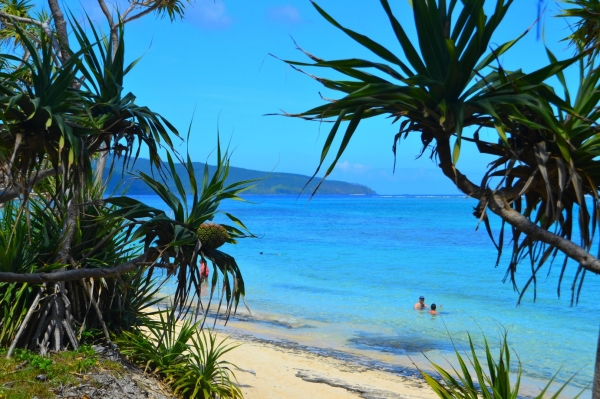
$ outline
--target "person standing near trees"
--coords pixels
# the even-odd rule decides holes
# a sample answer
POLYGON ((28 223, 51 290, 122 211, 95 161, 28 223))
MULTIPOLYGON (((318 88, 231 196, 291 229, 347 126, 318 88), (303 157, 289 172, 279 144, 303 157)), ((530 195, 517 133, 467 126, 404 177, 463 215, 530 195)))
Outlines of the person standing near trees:
POLYGON ((201 284, 202 282, 207 280, 209 275, 209 270, 206 262, 204 261, 201 262, 200 275, 200 280, 201 284))

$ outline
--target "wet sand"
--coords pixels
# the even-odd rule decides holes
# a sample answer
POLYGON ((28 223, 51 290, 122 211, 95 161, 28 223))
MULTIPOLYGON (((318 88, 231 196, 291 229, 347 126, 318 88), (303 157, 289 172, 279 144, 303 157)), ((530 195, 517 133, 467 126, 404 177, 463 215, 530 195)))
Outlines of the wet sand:
MULTIPOLYGON (((240 368, 235 374, 246 399, 275 399, 286 398, 293 399, 318 398, 341 399, 359 398, 372 399, 403 398, 437 398, 422 378, 401 376, 391 373, 372 369, 323 354, 312 353, 292 345, 288 345, 275 341, 255 339, 249 336, 230 336, 227 341, 231 344, 240 346, 226 354, 225 359, 240 368)), ((219 340, 227 336, 224 332, 219 332, 219 340)))

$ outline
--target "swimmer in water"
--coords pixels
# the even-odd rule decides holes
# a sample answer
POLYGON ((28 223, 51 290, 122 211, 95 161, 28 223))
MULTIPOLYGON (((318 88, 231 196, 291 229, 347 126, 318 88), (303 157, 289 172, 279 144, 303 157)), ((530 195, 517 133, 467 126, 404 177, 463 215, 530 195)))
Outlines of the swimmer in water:
POLYGON ((419 301, 414 305, 414 309, 417 310, 422 310, 428 308, 428 304, 427 306, 424 302, 425 299, 424 296, 420 296, 419 299, 419 301))
MULTIPOLYGON (((436 310, 437 308, 436 304, 432 304, 430 309, 429 314, 433 315, 437 315, 440 313, 436 310)), ((441 308, 443 305, 438 306, 441 308)))

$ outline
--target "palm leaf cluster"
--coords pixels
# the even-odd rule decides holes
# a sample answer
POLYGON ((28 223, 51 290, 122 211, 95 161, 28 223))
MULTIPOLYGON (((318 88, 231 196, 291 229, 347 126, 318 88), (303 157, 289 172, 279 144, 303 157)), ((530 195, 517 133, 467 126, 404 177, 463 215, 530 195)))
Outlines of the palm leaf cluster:
POLYGON ((341 97, 301 113, 284 115, 318 121, 327 120, 333 124, 322 150, 318 172, 331 152, 333 158, 325 173, 325 177, 330 174, 363 120, 384 114, 399 125, 393 139, 393 151, 395 157, 398 142, 409 135, 419 134, 423 146, 419 156, 428 150, 445 175, 451 179, 460 191, 479 200, 474 216, 483 221, 500 255, 509 237, 511 253, 507 275, 522 295, 532 282, 535 289, 538 270, 561 251, 567 255, 562 265, 561 282, 569 256, 579 262, 572 285, 573 299, 577 297, 587 271, 600 272, 591 254, 598 213, 598 186, 600 182, 597 139, 598 69, 583 59, 585 52, 560 62, 548 49, 548 64, 534 72, 508 71, 503 68, 499 57, 508 52, 527 32, 507 42, 495 45, 493 36, 513 2, 509 0, 496 0, 490 8, 484 0, 412 1, 412 11, 417 40, 410 39, 406 29, 395 16, 388 1, 380 0, 393 34, 403 51, 397 54, 369 38, 342 25, 314 2, 315 9, 328 21, 379 58, 375 61, 354 58, 334 60, 323 59, 302 50, 312 62, 285 61, 295 68, 313 67, 333 70, 345 76, 337 80, 307 74, 329 89, 340 92, 341 97), (461 149, 465 143, 472 145, 480 152, 494 156, 481 182, 473 182, 459 170, 461 149), (576 95, 570 95, 563 70, 573 65, 580 68, 580 84, 576 95), (515 274, 520 262, 530 263, 531 275, 522 288, 517 286, 515 274), (502 218, 498 236, 494 238, 488 217, 489 210, 502 218), (554 77, 561 83, 562 94, 545 82, 554 77), (481 140, 482 132, 490 132, 497 140, 481 140), (581 239, 577 248, 571 245, 578 235, 581 239), (334 138, 339 138, 339 147, 334 147, 334 138))
MULTIPOLYGON (((458 348, 454 347, 458 369, 451 365, 451 371, 435 363, 431 363, 438 377, 433 376, 420 370, 422 376, 439 398, 446 399, 453 399, 457 398, 466 399, 516 399, 520 397, 519 393, 522 371, 521 363, 519 363, 515 379, 511 372, 511 350, 508 344, 506 331, 500 345, 498 359, 494 359, 491 349, 486 338, 484 336, 484 345, 485 359, 479 360, 478 351, 469 334, 469 351, 462 356, 458 348)), ((551 395, 549 391, 555 379, 555 374, 534 398, 539 399, 547 397, 553 399, 558 398, 573 377, 561 386, 551 395)), ((583 390, 573 398, 581 397, 583 390)))
POLYGON ((570 27, 572 32, 566 39, 579 48, 586 50, 592 50, 596 51, 599 44, 600 34, 600 3, 596 0, 566 0, 561 4, 564 8, 559 17, 563 17, 572 22, 570 27))
MULTIPOLYGON (((8 201, 0 211, 0 244, 2 272, 32 274, 62 269, 64 265, 56 261, 56 255, 60 247, 60 232, 65 215, 44 196, 54 185, 46 184, 46 192, 36 190, 28 202, 28 212, 27 216, 18 201, 8 201)), ((83 331, 102 328, 98 315, 90 312, 93 300, 101 314, 109 314, 112 308, 118 310, 119 317, 108 317, 107 321, 113 332, 137 324, 138 320, 132 320, 128 313, 138 313, 151 303, 155 291, 148 293, 146 278, 136 281, 141 276, 130 273, 122 276, 121 280, 92 280, 68 281, 62 294, 68 298, 70 321, 75 338, 80 339, 83 331), (144 296, 143 303, 135 303, 135 297, 144 296)), ((15 344, 35 350, 46 350, 43 337, 51 329, 52 319, 46 309, 52 302, 54 296, 38 284, 1 282, 0 287, 0 308, 5 315, 0 323, 0 345, 7 346, 20 337, 15 344), (23 323, 27 313, 35 302, 39 317, 36 323, 23 323), (23 332, 17 336, 17 331, 22 326, 23 332)), ((82 210, 74 235, 72 256, 73 262, 90 267, 104 267, 125 262, 132 257, 133 250, 124 240, 124 235, 118 233, 122 228, 122 220, 99 221, 100 216, 111 211, 106 208, 89 205, 82 210)))
MULTIPOLYGON (((17 24, 22 31, 26 31, 29 37, 35 37, 35 30, 23 23, 14 22, 9 22, 5 20, 0 20, 0 43, 5 47, 11 47, 15 49, 23 45, 20 39, 20 35, 14 30, 14 25, 17 24)), ((26 0, 1 0, 0 4, 3 11, 8 14, 19 17, 30 18, 30 12, 33 8, 33 4, 26 0)))
MULTIPOLYGON (((0 325, 0 344, 10 345, 8 356, 17 346, 42 351, 77 348, 83 336, 92 334, 110 340, 117 334, 149 323, 159 301, 160 288, 170 278, 176 279, 177 288, 170 317, 175 319, 187 314, 193 304, 202 310, 200 263, 210 261, 214 267, 209 301, 219 292, 219 311, 223 308, 228 317, 245 293, 243 277, 235 259, 222 250, 202 246, 197 230, 200 225, 213 220, 223 200, 241 200, 239 195, 251 182, 225 184, 229 171, 229 153, 217 145, 217 169, 212 175, 206 168, 201 179, 196 179, 189 154, 185 160, 174 149, 174 140, 182 140, 176 128, 158 113, 137 103, 135 95, 124 91, 125 79, 137 62, 125 64, 125 32, 122 24, 118 26, 116 42, 104 36, 88 17, 89 27, 85 30, 71 14, 70 29, 78 47, 76 51, 64 47, 57 53, 55 35, 36 28, 34 38, 17 23, 10 26, 22 45, 23 53, 0 54, 4 66, 0 71, 0 204, 5 205, 0 210, 0 245, 4 250, 0 274, 0 311, 6 316, 0 325), (95 183, 94 172, 98 159, 107 158, 123 163, 123 170, 134 171, 136 161, 142 151, 148 154, 153 168, 150 176, 139 172, 136 176, 154 190, 171 212, 158 209, 126 196, 105 197, 103 185, 95 183), (174 159, 187 169, 192 191, 186 192, 176 172, 174 159), (176 181, 178 193, 169 192, 166 180, 176 181), (57 281, 57 272, 65 278, 57 281), (166 152, 167 163, 160 157, 166 152)), ((251 236, 241 221, 229 214, 224 214, 233 224, 224 226, 232 244, 238 238, 251 236)), ((173 16, 181 13, 182 1, 158 2, 152 10, 173 16)))
MULTIPOLYGON (((27 226, 27 220, 19 211, 19 205, 12 202, 7 203, 2 209, 2 216, 0 220, 0 268, 4 272, 30 273, 38 270, 42 267, 52 267, 52 259, 58 245, 57 238, 53 223, 48 223, 51 218, 45 214, 45 208, 36 201, 31 204, 35 213, 39 212, 43 216, 40 220, 36 218, 32 220, 33 226, 27 226)), ((28 284, 0 282, 0 308, 2 312, 2 318, 0 322, 0 344, 5 346, 9 344, 16 333, 36 293, 36 287, 28 284)))
POLYGON ((243 397, 241 390, 235 382, 234 370, 238 368, 228 361, 224 360, 223 356, 238 346, 227 344, 226 339, 218 342, 216 333, 205 330, 199 331, 199 322, 193 322, 188 319, 183 321, 180 325, 176 325, 167 313, 163 311, 158 313, 144 330, 137 329, 123 333, 118 342, 123 353, 145 370, 161 377, 170 385, 176 394, 186 398, 229 398, 234 399, 243 397))
MULTIPOLYGON (((177 188, 177 194, 170 191, 166 182, 162 182, 140 172, 139 177, 160 197, 170 210, 172 216, 163 210, 151 207, 138 200, 127 197, 113 197, 106 199, 105 203, 119 207, 109 216, 130 221, 135 228, 130 229, 131 236, 128 240, 143 240, 145 252, 153 247, 160 249, 155 266, 165 268, 169 275, 176 275, 177 284, 173 300, 173 309, 188 312, 192 303, 196 303, 198 308, 202 308, 200 263, 210 261, 213 266, 210 297, 210 302, 219 282, 218 275, 222 276, 222 291, 218 310, 225 299, 227 317, 234 311, 245 294, 245 287, 241 272, 234 258, 221 250, 208 246, 203 246, 198 233, 199 226, 213 220, 220 213, 219 206, 223 200, 243 200, 239 195, 243 191, 252 187, 253 181, 242 181, 229 184, 225 183, 229 173, 230 159, 228 151, 222 152, 219 144, 217 148, 217 167, 211 177, 206 164, 201 181, 197 180, 190 156, 182 164, 187 172, 192 192, 186 192, 180 178, 177 174, 171 154, 167 154, 170 175, 177 188)), ((230 220, 232 224, 220 224, 226 231, 229 237, 229 243, 236 243, 237 238, 254 237, 242 222, 230 213, 222 212, 223 216, 230 220)), ((203 315, 208 316, 208 308, 203 315)))
POLYGON ((92 156, 100 152, 103 144, 107 144, 106 150, 118 155, 124 155, 123 162, 127 161, 135 149, 136 159, 141 147, 145 146, 154 165, 160 167, 158 151, 161 145, 172 149, 171 135, 178 137, 177 130, 166 120, 146 107, 135 104, 135 95, 123 92, 123 78, 133 65, 125 66, 124 61, 125 42, 121 31, 118 49, 113 56, 112 42, 103 39, 92 25, 93 40, 89 39, 79 24, 73 22, 74 32, 81 49, 61 65, 53 53, 52 38, 47 37, 43 30, 38 31, 39 45, 34 42, 17 27, 22 41, 30 56, 25 62, 13 55, 5 54, 0 58, 21 66, 15 70, 10 69, 0 72, 0 103, 3 110, 0 114, 0 139, 2 143, 0 154, 0 164, 6 180, 5 188, 27 191, 30 185, 26 183, 44 168, 51 168, 62 173, 61 185, 73 187, 76 192, 91 186, 92 156))

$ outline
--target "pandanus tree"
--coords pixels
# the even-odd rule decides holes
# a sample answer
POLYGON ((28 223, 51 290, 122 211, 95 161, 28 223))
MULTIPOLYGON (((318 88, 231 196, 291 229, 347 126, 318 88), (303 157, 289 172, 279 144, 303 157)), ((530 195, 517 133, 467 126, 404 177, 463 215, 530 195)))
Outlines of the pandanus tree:
MULTIPOLYGON (((515 39, 499 45, 493 44, 492 37, 512 4, 512 0, 496 0, 491 8, 482 0, 415 0, 411 2, 417 40, 412 40, 394 14, 387 0, 380 0, 393 32, 401 48, 401 54, 396 54, 366 36, 345 27, 314 2, 315 9, 328 21, 378 57, 376 61, 355 58, 335 60, 322 59, 302 49, 309 62, 286 60, 289 65, 305 73, 329 89, 340 92, 340 97, 304 112, 283 115, 317 121, 330 121, 332 126, 322 150, 320 163, 315 174, 322 168, 329 153, 333 151, 333 158, 324 175, 330 174, 363 120, 382 115, 392 118, 398 127, 393 136, 393 150, 395 158, 398 142, 410 135, 419 135, 423 145, 419 156, 428 151, 441 170, 461 192, 478 201, 474 214, 484 225, 498 251, 498 263, 505 245, 509 242, 511 252, 506 275, 520 294, 519 301, 527 288, 533 286, 535 296, 536 279, 541 268, 559 256, 563 256, 558 287, 559 296, 563 277, 571 258, 575 265, 571 287, 571 302, 576 302, 587 273, 600 274, 600 259, 591 253, 599 248, 594 242, 599 213, 600 155, 598 128, 598 115, 600 69, 596 67, 590 49, 584 49, 571 58, 560 61, 548 50, 548 65, 533 72, 505 70, 499 60, 526 32, 515 39), (479 152, 493 157, 479 183, 461 172, 459 160, 464 144, 473 145, 479 152), (576 94, 571 95, 563 70, 572 65, 580 65, 580 80, 576 94), (341 79, 324 78, 304 72, 304 67, 323 68, 343 74, 341 79), (530 276, 520 288, 516 281, 517 264, 529 264, 530 276), (488 214, 498 215, 501 224, 497 237, 493 233, 488 214), (493 131, 498 140, 482 141, 480 132, 493 131), (562 86, 558 91, 547 82, 555 76, 562 86), (339 137, 340 146, 333 149, 334 139, 339 137)), ((600 398, 600 362, 597 363, 593 397, 600 398)))
MULTIPOLYGON (((0 57, 0 168, 2 179, 0 197, 0 310, 4 316, 0 323, 0 345, 10 345, 8 357, 17 346, 42 351, 76 348, 84 331, 98 327, 109 341, 111 334, 151 320, 146 317, 159 285, 176 275, 177 286, 170 318, 190 309, 196 296, 201 307, 199 262, 211 261, 214 268, 210 299, 220 283, 227 316, 235 308, 244 294, 243 278, 234 258, 208 244, 212 237, 203 227, 215 217, 223 200, 237 199, 250 182, 227 183, 230 155, 217 144, 217 170, 210 176, 207 168, 198 182, 190 158, 185 159, 174 150, 174 140, 183 140, 176 128, 158 113, 138 104, 134 95, 124 91, 124 79, 136 63, 125 64, 125 17, 137 8, 136 18, 152 12, 165 13, 172 17, 183 12, 183 3, 178 1, 132 2, 116 23, 109 20, 110 36, 103 35, 90 20, 87 32, 71 14, 67 20, 71 37, 65 36, 67 23, 56 1, 49 0, 54 26, 47 20, 35 20, 25 15, 9 15, 5 2, 0 17, 17 49, 0 57), (126 196, 104 196, 103 181, 93 178, 103 158, 123 163, 124 169, 132 169, 142 150, 149 155, 154 175, 137 174, 164 202, 170 213, 126 196), (187 193, 176 172, 174 159, 184 164, 192 190, 187 193), (176 195, 167 189, 167 179, 176 181, 178 190, 176 195), (69 39, 76 43, 69 47, 69 39)), ((224 214, 233 221, 232 226, 219 224, 218 237, 226 230, 228 242, 234 243, 236 238, 249 236, 245 227, 234 215, 224 214)))

